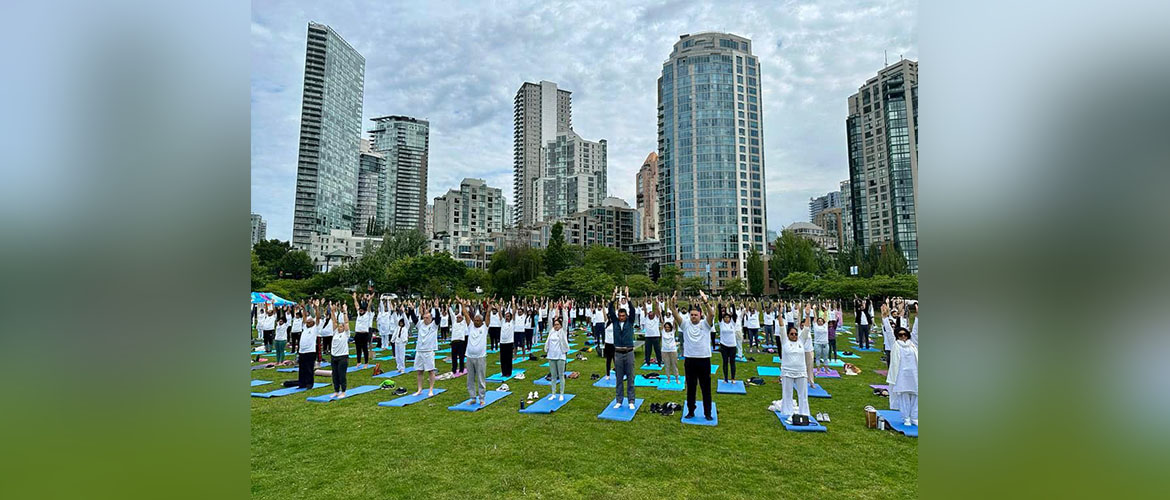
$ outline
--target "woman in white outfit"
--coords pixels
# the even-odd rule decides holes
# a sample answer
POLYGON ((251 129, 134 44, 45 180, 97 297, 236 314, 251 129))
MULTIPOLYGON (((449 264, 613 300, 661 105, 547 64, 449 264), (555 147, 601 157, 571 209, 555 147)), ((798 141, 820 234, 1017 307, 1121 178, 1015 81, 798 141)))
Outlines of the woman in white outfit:
POLYGON ((406 357, 406 346, 411 325, 411 319, 404 315, 398 317, 397 323, 390 335, 390 339, 393 345, 396 367, 397 371, 403 373, 407 370, 406 357))
MULTIPOLYGON (((808 400, 808 389, 811 385, 813 380, 812 367, 812 342, 809 330, 806 325, 800 332, 794 327, 788 328, 786 338, 778 338, 782 361, 781 367, 783 395, 780 412, 786 416, 786 422, 791 423, 791 416, 794 412, 792 393, 795 388, 799 407, 794 411, 805 416, 810 415, 808 400)), ((802 327, 808 322, 807 318, 802 321, 802 327)))
MULTIPOLYGON (((559 400, 564 401, 565 381, 565 370, 568 348, 567 332, 564 326, 564 315, 557 313, 552 320, 552 328, 549 333, 545 344, 550 370, 551 387, 549 401, 554 399, 559 384, 560 390, 559 400)), ((559 305, 551 309, 555 313, 561 310, 559 305)))
POLYGON ((911 341, 911 332, 904 327, 897 327, 895 334, 896 339, 891 348, 891 362, 887 377, 887 382, 890 386, 890 395, 891 409, 898 409, 902 416, 904 425, 918 425, 918 349, 916 343, 911 341))

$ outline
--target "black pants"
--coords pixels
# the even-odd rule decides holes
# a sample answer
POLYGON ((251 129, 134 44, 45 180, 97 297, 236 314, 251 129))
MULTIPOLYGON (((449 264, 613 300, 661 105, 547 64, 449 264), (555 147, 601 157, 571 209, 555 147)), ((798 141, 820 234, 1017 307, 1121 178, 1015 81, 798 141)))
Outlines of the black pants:
POLYGON ((870 339, 869 337, 870 325, 859 325, 858 330, 858 344, 860 348, 865 349, 870 348, 870 339))
POLYGON ((884 351, 886 357, 886 361, 887 369, 889 369, 891 364, 891 351, 887 350, 884 351))
POLYGON ((744 332, 749 341, 749 347, 755 348, 759 347, 758 336, 759 328, 745 328, 744 332))
POLYGON ((501 329, 500 327, 489 327, 488 330, 490 344, 489 348, 494 350, 498 348, 500 344, 499 341, 500 341, 501 329))
POLYGON ((316 359, 316 352, 298 354, 298 382, 297 387, 304 388, 312 388, 314 381, 314 366, 316 359))
POLYGON ((547 331, 547 319, 542 318, 539 323, 539 328, 541 332, 543 332, 547 331))
POLYGON ((370 357, 369 344, 370 344, 371 334, 367 332, 359 332, 354 335, 355 344, 356 346, 357 356, 356 361, 358 365, 365 363, 371 363, 370 357))
POLYGON ((596 346, 601 346, 603 340, 605 327, 605 323, 594 323, 592 329, 592 335, 596 346))
POLYGON ((612 365, 614 361, 615 351, 615 344, 608 343, 604 345, 603 351, 606 362, 606 377, 610 373, 612 365))
POLYGON ((331 356, 331 370, 334 392, 342 392, 346 390, 348 361, 348 355, 344 356, 331 356))
POLYGON ((695 397, 696 385, 701 387, 703 402, 704 414, 709 416, 712 415, 711 408, 711 376, 710 369, 711 367, 710 358, 684 358, 685 379, 687 388, 687 403, 688 415, 693 415, 696 407, 695 397))
POLYGON ((319 363, 324 361, 324 353, 331 349, 332 336, 322 337, 318 337, 317 359, 319 363))
POLYGON ((455 372, 463 371, 465 369, 466 351, 466 340, 453 340, 451 343, 452 357, 452 371, 455 372))
POLYGON ((534 337, 534 329, 526 329, 523 333, 524 337, 525 349, 527 351, 532 349, 534 337))
POLYGON ((645 360, 645 364, 650 364, 652 358, 660 364, 662 363, 661 346, 661 337, 646 337, 644 342, 645 360), (652 351, 655 356, 650 356, 652 351))
POLYGON ((301 332, 290 332, 289 343, 290 351, 299 351, 299 345, 301 334, 301 332))
POLYGON ((266 352, 270 352, 274 350, 275 330, 263 330, 263 340, 266 352))
POLYGON ((837 358, 836 350, 837 351, 836 341, 835 337, 828 340, 829 346, 829 359, 832 360, 838 359, 837 358))
POLYGON ((512 369, 514 350, 514 343, 500 343, 500 360, 502 368, 502 373, 504 377, 510 377, 512 373, 512 369))
POLYGON ((440 339, 444 340, 449 338, 450 336, 450 326, 442 326, 444 327, 440 327, 440 339))
POLYGON ((719 350, 721 354, 723 363, 724 364, 723 369, 724 380, 728 381, 728 376, 729 366, 732 381, 736 378, 736 354, 737 350, 735 346, 730 346, 720 345, 719 350))

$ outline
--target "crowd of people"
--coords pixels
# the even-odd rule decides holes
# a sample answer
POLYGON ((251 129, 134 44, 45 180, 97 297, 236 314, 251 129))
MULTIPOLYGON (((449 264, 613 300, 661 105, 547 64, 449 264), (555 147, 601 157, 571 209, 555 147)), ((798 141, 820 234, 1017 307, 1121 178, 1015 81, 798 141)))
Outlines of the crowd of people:
MULTIPOLYGON (((512 377, 514 356, 531 356, 540 345, 549 365, 550 399, 565 398, 566 364, 570 354, 570 329, 587 330, 597 354, 605 358, 605 378, 615 377, 614 408, 635 408, 635 332, 643 334, 643 364, 659 366, 667 384, 686 384, 686 418, 694 418, 700 393, 704 418, 711 420, 711 357, 718 350, 724 382, 737 381, 736 361, 751 353, 775 352, 781 360, 782 415, 809 415, 808 389, 815 384, 816 373, 837 358, 837 331, 843 324, 843 301, 769 301, 709 296, 702 292, 681 307, 677 295, 632 298, 628 289, 615 288, 608 300, 578 301, 566 298, 460 299, 402 299, 355 293, 344 302, 314 299, 287 306, 257 305, 252 308, 253 324, 266 351, 274 351, 280 363, 291 340, 299 369, 298 379, 285 385, 309 388, 327 353, 335 398, 345 398, 351 319, 354 323, 352 336, 358 365, 371 363, 370 346, 392 349, 396 371, 416 371, 417 395, 423 392, 424 376, 429 377, 428 395, 433 395, 436 376, 435 355, 439 341, 450 341, 452 376, 467 376, 467 389, 473 404, 485 405, 487 353, 497 352, 503 377, 512 377), (415 337, 413 368, 407 365, 407 344, 412 332, 415 337), (681 381, 677 365, 681 356, 684 368, 681 381)), ((859 349, 873 349, 873 325, 880 325, 892 409, 898 409, 906 425, 917 425, 918 303, 892 297, 876 302, 860 297, 851 303, 859 349)))

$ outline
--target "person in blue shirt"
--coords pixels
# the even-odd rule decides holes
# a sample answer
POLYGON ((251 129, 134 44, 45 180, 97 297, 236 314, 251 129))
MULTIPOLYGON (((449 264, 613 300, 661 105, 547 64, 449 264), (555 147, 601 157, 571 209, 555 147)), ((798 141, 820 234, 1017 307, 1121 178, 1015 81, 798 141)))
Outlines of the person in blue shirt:
MULTIPOLYGON (((626 395, 629 409, 635 409, 634 356, 634 318, 628 309, 629 303, 615 309, 620 288, 615 287, 608 311, 614 335, 616 390, 615 409, 620 408, 623 401, 623 379, 626 383, 627 388, 626 395)), ((627 286, 625 292, 628 297, 629 291, 627 286)))

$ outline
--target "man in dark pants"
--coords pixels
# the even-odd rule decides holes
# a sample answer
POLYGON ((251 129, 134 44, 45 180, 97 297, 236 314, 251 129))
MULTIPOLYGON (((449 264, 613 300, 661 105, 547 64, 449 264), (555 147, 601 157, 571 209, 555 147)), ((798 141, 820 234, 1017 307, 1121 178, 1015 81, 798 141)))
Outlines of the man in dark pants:
MULTIPOLYGON (((608 314, 613 326, 615 353, 615 366, 616 384, 615 409, 620 408, 623 400, 623 379, 626 383, 626 397, 629 409, 635 410, 634 357, 634 319, 625 306, 615 311, 615 305, 619 290, 615 287, 614 294, 609 306, 608 314)), ((625 291, 628 297, 628 286, 625 291)))
POLYGON ((709 318, 715 317, 705 294, 700 292, 703 303, 702 308, 692 303, 688 319, 678 315, 677 306, 673 308, 676 315, 676 322, 682 335, 682 346, 684 350, 684 365, 687 390, 687 411, 686 418, 693 418, 696 407, 695 396, 697 386, 701 387, 705 420, 713 420, 711 404, 711 360, 712 348, 708 340, 712 329, 709 318))
POLYGON ((298 379, 283 382, 283 387, 296 387, 304 389, 312 388, 314 381, 314 372, 317 355, 316 349, 317 345, 317 329, 315 319, 311 316, 305 316, 304 328, 297 344, 298 374, 298 379))
POLYGON ((861 349, 866 349, 870 348, 870 329, 873 320, 868 299, 861 299, 856 302, 855 316, 858 332, 858 344, 861 349))

